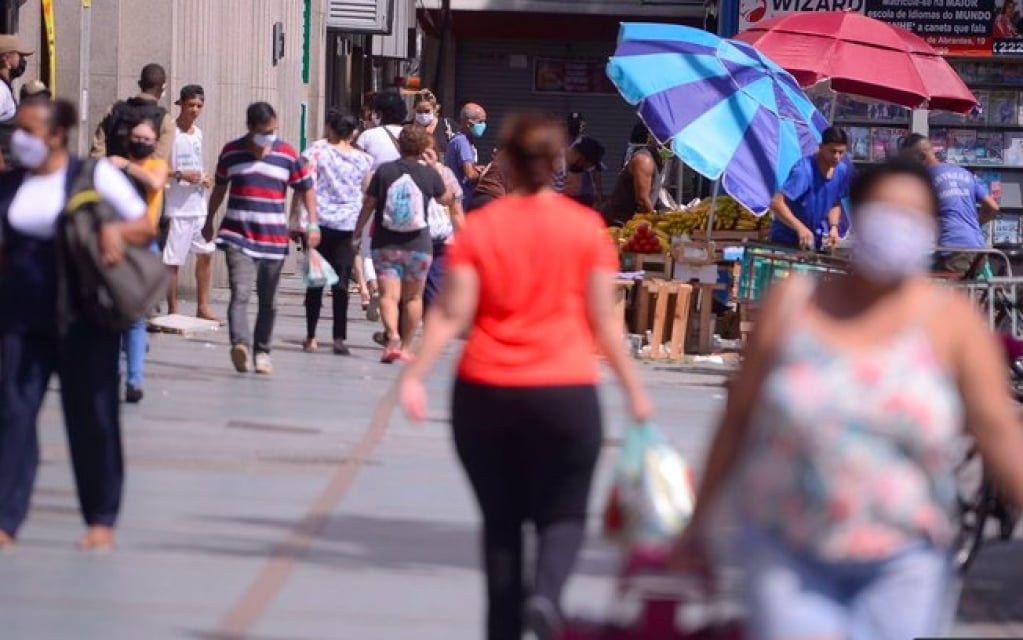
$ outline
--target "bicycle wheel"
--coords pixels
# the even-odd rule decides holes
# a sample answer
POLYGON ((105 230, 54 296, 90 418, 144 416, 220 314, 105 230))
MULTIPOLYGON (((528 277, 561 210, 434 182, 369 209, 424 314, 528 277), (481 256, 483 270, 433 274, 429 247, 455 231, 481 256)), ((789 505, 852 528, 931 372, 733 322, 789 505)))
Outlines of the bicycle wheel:
POLYGON ((990 515, 993 496, 993 489, 985 474, 982 462, 975 449, 971 448, 955 470, 957 495, 959 511, 959 529, 954 544, 954 562, 958 571, 963 574, 975 559, 984 541, 986 526, 990 515))

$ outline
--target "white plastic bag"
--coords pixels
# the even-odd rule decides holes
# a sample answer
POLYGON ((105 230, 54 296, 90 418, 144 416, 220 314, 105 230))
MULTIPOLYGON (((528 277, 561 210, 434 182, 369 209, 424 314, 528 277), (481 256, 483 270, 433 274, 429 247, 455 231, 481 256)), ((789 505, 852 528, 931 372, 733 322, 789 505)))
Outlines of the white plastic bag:
POLYGON ((326 259, 325 260, 319 252, 312 248, 306 250, 306 258, 303 273, 304 284, 308 288, 317 288, 332 287, 338 283, 340 279, 338 275, 326 259))
POLYGON ((669 444, 662 432, 651 423, 630 427, 625 434, 613 484, 604 515, 604 528, 607 535, 629 546, 670 544, 681 532, 691 517, 695 502, 692 473, 681 454, 669 444))

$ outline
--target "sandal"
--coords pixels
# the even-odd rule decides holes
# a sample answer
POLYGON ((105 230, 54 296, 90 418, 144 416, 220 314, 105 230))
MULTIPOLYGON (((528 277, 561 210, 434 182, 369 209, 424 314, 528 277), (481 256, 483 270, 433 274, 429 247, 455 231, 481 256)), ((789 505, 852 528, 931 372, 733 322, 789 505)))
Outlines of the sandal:
POLYGON ((381 363, 390 364, 395 362, 401 360, 403 352, 400 347, 400 340, 396 339, 391 339, 385 347, 381 357, 381 363))
POLYGON ((318 341, 314 338, 307 338, 303 344, 303 351, 309 353, 314 352, 318 350, 318 341))

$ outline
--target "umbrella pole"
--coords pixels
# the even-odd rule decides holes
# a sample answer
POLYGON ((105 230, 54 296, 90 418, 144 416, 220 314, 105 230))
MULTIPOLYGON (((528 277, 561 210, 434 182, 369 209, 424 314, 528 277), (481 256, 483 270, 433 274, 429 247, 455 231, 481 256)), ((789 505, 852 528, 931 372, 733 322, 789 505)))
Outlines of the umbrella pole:
POLYGON ((714 222, 716 206, 716 201, 719 193, 720 179, 713 181, 710 210, 708 215, 707 234, 707 241, 710 242, 712 238, 712 234, 714 227, 714 222))

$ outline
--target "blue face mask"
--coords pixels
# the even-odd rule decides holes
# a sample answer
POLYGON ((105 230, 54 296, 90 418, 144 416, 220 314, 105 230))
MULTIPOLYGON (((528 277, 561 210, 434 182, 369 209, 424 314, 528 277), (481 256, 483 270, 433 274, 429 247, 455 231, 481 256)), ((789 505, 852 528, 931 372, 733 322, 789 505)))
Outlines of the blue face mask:
POLYGON ((480 122, 472 124, 470 130, 474 137, 479 138, 483 136, 487 128, 486 122, 480 122))

